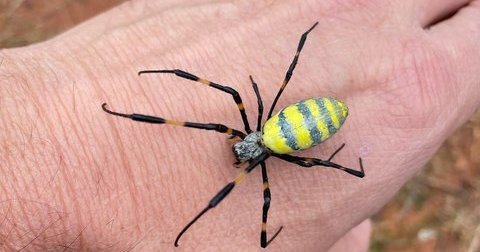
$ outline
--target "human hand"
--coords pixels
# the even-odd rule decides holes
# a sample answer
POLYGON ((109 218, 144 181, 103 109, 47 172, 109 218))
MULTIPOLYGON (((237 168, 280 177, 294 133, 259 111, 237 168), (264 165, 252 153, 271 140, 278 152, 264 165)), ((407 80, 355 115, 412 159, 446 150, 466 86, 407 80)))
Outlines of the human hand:
MULTIPOLYGON (((325 158, 344 141, 348 145, 334 160, 342 165, 356 166, 358 156, 363 156, 367 176, 362 180, 340 172, 323 169, 302 169, 273 158, 268 161, 272 199, 268 227, 270 232, 283 225, 285 229, 269 248, 279 250, 325 250, 348 231, 383 206, 409 177, 425 163, 443 140, 477 108, 479 103, 478 74, 479 9, 477 0, 452 18, 432 27, 427 31, 422 28, 446 10, 456 8, 462 1, 395 3, 370 2, 360 6, 358 0, 343 4, 308 1, 294 6, 290 1, 256 5, 253 12, 251 5, 220 3, 189 4, 174 2, 150 3, 139 1, 126 4, 43 44, 1 52, 5 59, 0 71, 9 85, 2 87, 2 113, 6 114, 2 140, 18 152, 5 152, 2 169, 14 168, 2 176, 4 209, 11 223, 33 230, 26 235, 17 230, 11 237, 12 248, 18 249, 25 245, 50 247, 62 245, 68 247, 125 249, 131 246, 142 249, 173 250, 172 242, 179 231, 237 171, 230 168, 234 160, 225 137, 219 134, 167 126, 146 125, 107 116, 98 105, 105 101, 115 110, 156 115, 171 119, 222 123, 241 130, 242 125, 234 104, 228 95, 188 81, 162 75, 136 76, 138 70, 157 68, 181 68, 211 80, 232 86, 242 94, 251 123, 255 122, 256 102, 247 76, 252 73, 258 83, 268 109, 295 51, 299 35, 316 20, 320 25, 310 34, 293 77, 278 104, 278 108, 304 98, 331 95, 346 101, 350 109, 350 115, 341 131, 329 141, 301 154, 305 156, 325 158)), ((180 249, 252 250, 257 248, 262 201, 260 171, 256 170, 221 204, 207 215, 184 236, 180 249)), ((347 239, 342 246, 352 246, 347 239)))

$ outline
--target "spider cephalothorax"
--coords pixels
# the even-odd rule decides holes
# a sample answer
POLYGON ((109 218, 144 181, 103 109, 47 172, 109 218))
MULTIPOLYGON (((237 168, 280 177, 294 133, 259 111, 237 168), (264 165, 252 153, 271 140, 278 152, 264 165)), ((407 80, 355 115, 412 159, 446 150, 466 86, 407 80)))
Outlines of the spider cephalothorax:
POLYGON ((289 81, 292 75, 308 34, 316 27, 317 22, 301 36, 295 56, 287 72, 281 87, 276 96, 271 106, 265 123, 262 128, 263 103, 257 85, 250 75, 250 79, 258 101, 258 114, 257 127, 255 133, 251 130, 242 100, 238 92, 233 88, 215 83, 179 69, 171 70, 150 70, 140 71, 138 75, 148 73, 168 73, 209 86, 231 95, 236 103, 245 127, 245 132, 228 127, 222 124, 211 123, 184 122, 165 119, 160 117, 140 114, 126 114, 108 110, 106 102, 102 106, 103 110, 110 114, 142 122, 158 124, 166 124, 207 130, 211 130, 230 135, 230 139, 242 139, 231 147, 239 164, 248 162, 248 166, 233 180, 222 188, 210 201, 206 207, 182 229, 173 244, 178 247, 178 241, 182 236, 200 217, 220 203, 256 166, 261 166, 262 172, 264 202, 262 210, 262 226, 260 240, 260 246, 264 248, 281 232, 282 226, 277 230, 271 238, 267 240, 267 218, 271 200, 268 178, 265 160, 272 156, 303 167, 321 166, 341 170, 360 178, 365 175, 361 159, 359 158, 360 170, 355 170, 330 161, 343 148, 344 144, 325 160, 314 158, 307 158, 289 155, 293 152, 310 148, 324 141, 338 131, 348 115, 348 109, 344 103, 336 99, 329 97, 310 98, 287 106, 272 116, 273 111, 278 100, 289 81))
POLYGON ((242 141, 235 143, 232 147, 235 156, 237 160, 242 163, 253 159, 257 157, 263 153, 267 151, 263 146, 261 142, 261 132, 254 132, 247 135, 242 141))

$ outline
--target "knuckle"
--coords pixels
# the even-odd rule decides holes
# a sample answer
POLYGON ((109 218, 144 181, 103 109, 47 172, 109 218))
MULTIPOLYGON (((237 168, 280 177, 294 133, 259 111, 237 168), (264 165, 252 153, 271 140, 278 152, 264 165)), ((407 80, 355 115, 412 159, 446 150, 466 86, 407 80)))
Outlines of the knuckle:
POLYGON ((457 95, 457 72, 451 56, 444 50, 432 43, 421 39, 416 38, 405 41, 401 44, 401 48, 392 67, 391 78, 383 87, 382 94, 385 103, 389 104, 387 113, 395 120, 402 118, 407 121, 409 126, 420 127, 428 127, 437 122, 442 114, 442 108, 448 106, 449 97, 457 95))

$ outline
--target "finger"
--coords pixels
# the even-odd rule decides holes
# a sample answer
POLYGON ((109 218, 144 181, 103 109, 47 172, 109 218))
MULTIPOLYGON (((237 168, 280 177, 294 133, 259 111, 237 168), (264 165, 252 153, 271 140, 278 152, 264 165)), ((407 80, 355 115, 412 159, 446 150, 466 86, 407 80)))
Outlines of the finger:
POLYGON ((438 22, 451 15, 464 6, 468 4, 472 0, 422 0, 420 1, 416 0, 412 0, 417 3, 417 7, 415 13, 417 17, 418 21, 422 27, 428 27, 438 22))
POLYGON ((450 55, 451 62, 450 63, 451 67, 455 69, 458 77, 458 82, 462 85, 459 94, 463 106, 468 106, 468 113, 480 105, 480 90, 477 85, 480 85, 480 73, 479 69, 480 61, 480 51, 477 46, 480 44, 480 0, 474 0, 465 7, 458 11, 455 15, 448 19, 431 27, 428 33, 435 42, 445 48, 450 55))
POLYGON ((369 244, 372 227, 370 219, 367 219, 352 229, 336 242, 328 251, 329 252, 354 251, 368 251, 369 244))
MULTIPOLYGON (((478 67, 480 60, 480 50, 478 50, 478 46, 480 43, 480 0, 477 0, 472 2, 467 6, 458 11, 454 16, 432 27, 429 32, 430 34, 435 40, 440 41, 452 52, 453 56, 465 63, 469 63, 473 67, 478 67)), ((480 74, 479 71, 475 71, 476 75, 480 74)), ((470 76, 475 77, 480 77, 480 76, 470 76)))

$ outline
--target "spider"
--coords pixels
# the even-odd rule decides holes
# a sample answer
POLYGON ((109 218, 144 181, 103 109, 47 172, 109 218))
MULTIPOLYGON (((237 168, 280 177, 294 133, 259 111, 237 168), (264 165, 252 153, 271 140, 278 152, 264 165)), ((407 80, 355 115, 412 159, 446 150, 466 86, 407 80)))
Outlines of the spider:
POLYGON ((231 147, 238 164, 248 162, 248 166, 218 192, 210 201, 207 206, 190 221, 180 232, 174 243, 177 248, 179 240, 188 229, 202 216, 211 209, 217 206, 236 186, 242 182, 247 175, 259 165, 262 170, 264 203, 263 208, 260 242, 262 248, 267 247, 277 236, 283 228, 282 225, 271 238, 267 239, 267 220, 271 197, 265 160, 272 156, 276 157, 303 167, 322 166, 341 170, 357 177, 361 178, 365 176, 361 157, 359 160, 360 170, 351 169, 331 161, 334 157, 346 144, 342 144, 327 160, 288 155, 293 152, 308 149, 324 141, 338 131, 348 115, 348 108, 344 103, 334 98, 328 97, 312 98, 299 101, 284 108, 272 116, 273 111, 277 102, 290 79, 296 66, 300 54, 308 35, 318 24, 317 21, 312 27, 302 34, 294 58, 287 71, 283 82, 270 108, 265 124, 261 125, 263 114, 263 102, 256 83, 250 75, 250 80, 258 102, 258 114, 256 131, 251 130, 240 94, 233 88, 215 83, 179 69, 171 70, 145 70, 138 72, 138 75, 153 73, 163 73, 174 74, 179 77, 201 83, 232 95, 240 113, 245 128, 245 132, 228 127, 222 124, 210 123, 185 122, 170 120, 159 117, 140 114, 126 114, 109 110, 106 103, 102 103, 103 110, 110 114, 131 119, 137 121, 156 124, 166 124, 208 130, 212 130, 230 135, 231 139, 240 139, 231 147))

